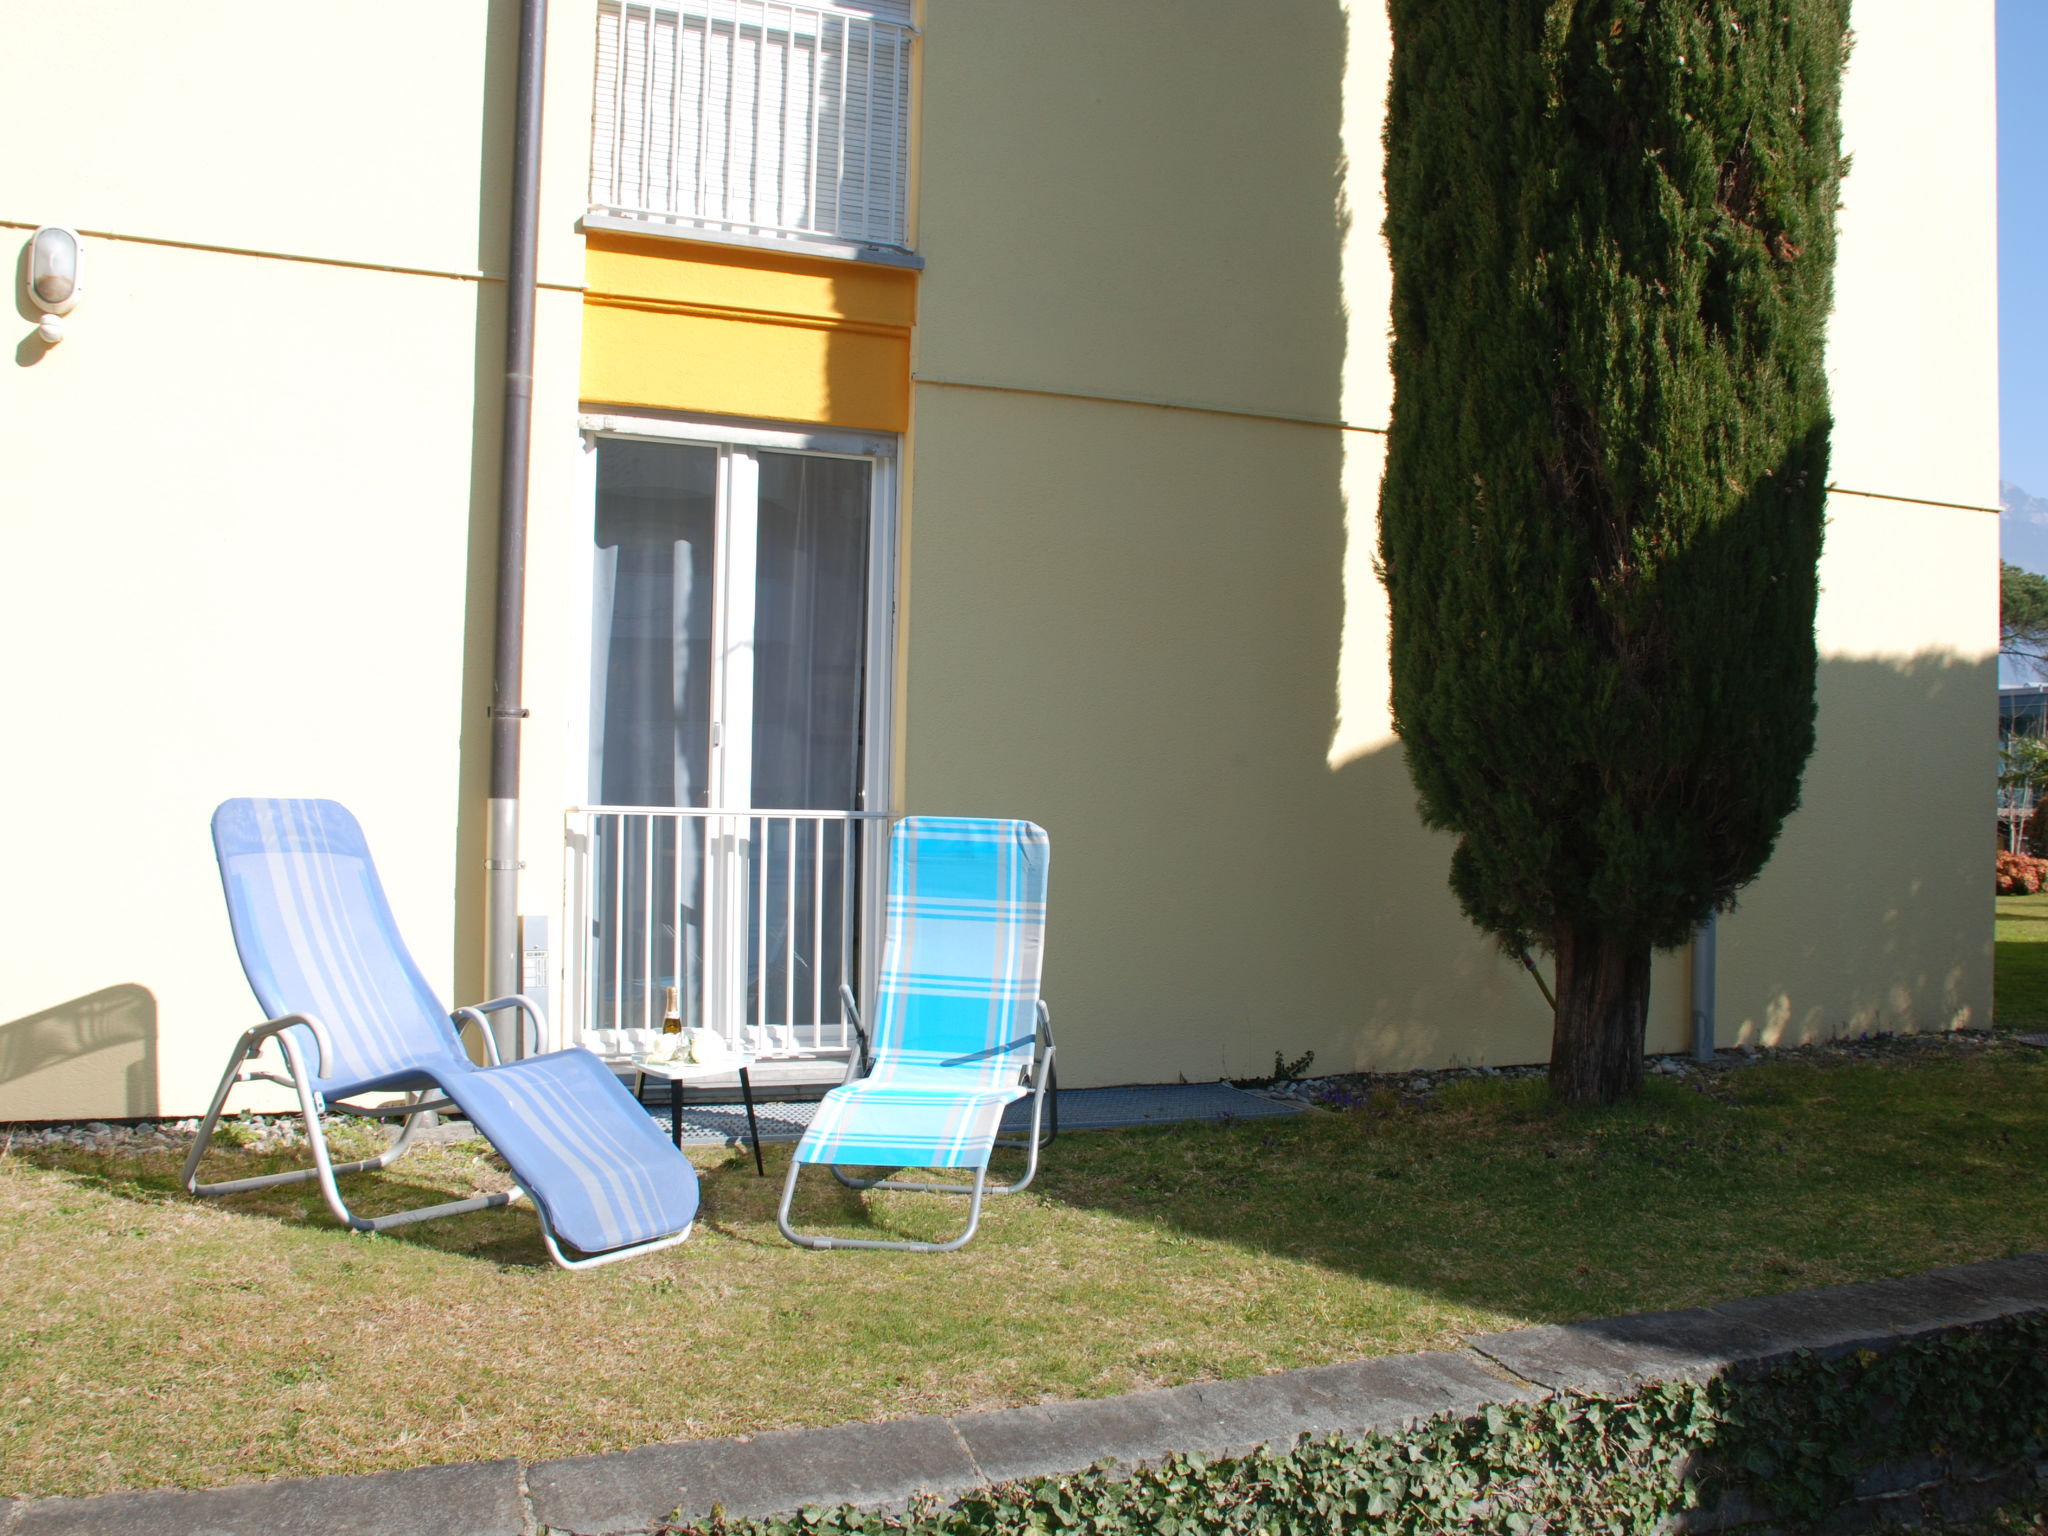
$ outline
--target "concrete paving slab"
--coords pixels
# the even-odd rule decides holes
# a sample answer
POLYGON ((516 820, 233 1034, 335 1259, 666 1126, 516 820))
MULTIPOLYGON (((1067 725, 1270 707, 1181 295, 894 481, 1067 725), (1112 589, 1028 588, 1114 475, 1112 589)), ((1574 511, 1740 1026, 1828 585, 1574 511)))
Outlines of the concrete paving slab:
POLYGON ((1173 1451, 1203 1448, 1210 1426, 1198 1401, 1185 1388, 1128 1393, 1119 1397, 1039 1405, 960 1416, 952 1424, 986 1481, 998 1482, 1079 1471, 1104 1460, 1130 1467, 1160 1461, 1173 1451))
POLYGON ((1963 1287, 1974 1293, 2007 1306, 2048 1307, 2048 1253, 2034 1252, 1967 1265, 1949 1267, 1929 1272, 1928 1278, 1963 1287))
POLYGON ((1733 1365, 1763 1362, 1802 1350, 1831 1354, 1996 1318, 2048 1302, 2048 1256, 2034 1255, 1895 1279, 1742 1299, 1705 1308, 1510 1331, 1472 1338, 1469 1346, 1520 1376, 1552 1389, 1592 1393, 1624 1392, 1644 1380, 1699 1379, 1733 1365))
POLYGON ((1548 1389, 1593 1394, 1624 1394, 1646 1380, 1701 1379, 1772 1345, 1772 1335, 1737 1318, 1722 1317, 1702 1308, 1565 1325, 1547 1325, 1469 1338, 1469 1347, 1528 1381, 1548 1389))
MULTIPOLYGON (((1057 1090, 1060 1129, 1081 1131, 1198 1121, 1221 1124, 1250 1119, 1300 1116, 1308 1111, 1303 1104, 1238 1089, 1227 1083, 1122 1086, 1057 1090)), ((765 1082, 766 1062, 753 1070, 759 1136, 763 1143, 799 1141, 817 1111, 816 1102, 779 1100, 777 1094, 806 1096, 812 1101, 839 1081, 844 1069, 833 1063, 827 1080, 805 1084, 765 1082)), ((735 1080, 729 1102, 716 1086, 693 1089, 681 1117, 683 1145, 745 1146, 749 1127, 735 1080)), ((650 1081, 644 1088, 643 1107, 666 1135, 671 1127, 665 1085, 650 1081)), ((1008 1107, 1000 1130, 1004 1136, 1022 1136, 1029 1128, 1031 1104, 1027 1098, 1008 1107)), ((475 1134, 465 1123, 460 1128, 463 1135, 475 1134)), ((630 1090, 630 1073, 620 1073, 630 1090)))
MULTIPOLYGON (((1303 1104, 1242 1090, 1226 1082, 1187 1084, 1157 1084, 1057 1090, 1059 1123, 1062 1132, 1156 1125, 1193 1121, 1224 1123, 1253 1119, 1301 1116, 1307 1111, 1303 1104)), ((1002 1123, 1003 1135, 1020 1136, 1029 1128, 1030 1102, 1024 1099, 1009 1106, 1002 1123)))
POLYGON ((949 1423, 939 1416, 910 1419, 651 1446, 617 1454, 540 1462, 528 1469, 527 1484, 534 1518, 544 1529, 580 1536, 612 1536, 645 1531, 680 1511, 683 1518, 703 1518, 717 1505, 732 1517, 779 1515, 812 1504, 897 1508, 921 1490, 949 1499, 985 1482, 949 1423))
POLYGON ((9 1536, 103 1536, 107 1533, 147 1532, 149 1536, 521 1536, 526 1529, 516 1460, 406 1470, 384 1474, 270 1482, 190 1492, 161 1491, 115 1494, 92 1498, 26 1501, 9 1536))
MULTIPOLYGON (((1302 1103, 1246 1092, 1227 1083, 1143 1083, 1126 1087, 1062 1087, 1059 1091, 1059 1129, 1098 1130, 1195 1120, 1227 1125, 1232 1120, 1266 1120, 1310 1112, 1302 1103)), ((818 1081, 768 1081, 763 1075, 773 1063, 763 1063, 753 1072, 756 1121, 763 1142, 800 1141, 818 1110, 815 1101, 845 1073, 838 1063, 826 1063, 830 1073, 818 1081)), ((734 1076, 729 1101, 717 1086, 692 1088, 682 1107, 683 1147, 743 1147, 748 1136, 748 1113, 739 1100, 739 1079, 734 1076)), ((668 1092, 662 1083, 647 1083, 641 1104, 666 1136, 670 1127, 668 1092)), ((1030 1100, 1020 1100, 1005 1110, 1000 1135, 1020 1138, 1030 1127, 1030 1100)), ((449 1127, 449 1140, 476 1135, 468 1121, 449 1127)), ((633 1075, 622 1070, 618 1075, 631 1093, 633 1075)))
POLYGON ((1748 1324, 1769 1337, 1769 1344, 1740 1357, 1752 1363, 1801 1350, 1830 1355, 1918 1334, 1985 1321, 2011 1313, 2016 1305, 1996 1294, 2005 1287, 1994 1284, 1975 1289, 1956 1274, 1934 1274, 1741 1299, 1709 1308, 1716 1315, 1748 1324))
POLYGON ((1469 1414, 1492 1402, 1537 1400, 1541 1395, 1464 1351, 1449 1351, 1378 1359, 1132 1394, 1110 1399, 1052 1404, 957 1417, 953 1422, 978 1466, 991 1482, 1062 1475, 1106 1459, 1127 1466, 1155 1463, 1174 1452, 1197 1452, 1210 1457, 1245 1455, 1261 1445, 1284 1451, 1303 1435, 1318 1438, 1379 1428, 1393 1430, 1442 1413, 1469 1414))
POLYGON ((1393 1356, 1185 1387, 1213 1417, 1212 1444, 1197 1446, 1209 1455, 1243 1455, 1262 1444, 1283 1450, 1301 1436, 1357 1435, 1372 1430, 1395 1432, 1442 1414, 1469 1416, 1491 1403, 1539 1400, 1543 1394, 1508 1376, 1471 1351, 1457 1350, 1393 1356))

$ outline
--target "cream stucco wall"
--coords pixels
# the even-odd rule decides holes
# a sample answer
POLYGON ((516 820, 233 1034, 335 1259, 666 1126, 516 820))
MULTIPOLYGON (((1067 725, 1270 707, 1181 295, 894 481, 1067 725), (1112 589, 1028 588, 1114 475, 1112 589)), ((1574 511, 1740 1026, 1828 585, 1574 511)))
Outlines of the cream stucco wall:
MULTIPOLYGON (((1996 146, 1993 0, 1966 0, 1940 7, 1938 25, 1917 0, 1855 0, 1843 107, 1845 143, 1854 160, 1842 193, 1835 319, 1830 332, 1830 374, 1837 421, 1832 443, 1832 480, 1840 487, 1996 509, 1998 447, 1996 340, 1996 146)), ((1995 613, 1979 611, 1975 630, 1933 634, 1940 643, 1996 647, 1987 627, 1995 613)))
MULTIPOLYGON (((1548 1022, 1532 986, 1461 921, 1443 883, 1450 840, 1421 830, 1386 708, 1385 606, 1370 564, 1389 380, 1377 146, 1389 44, 1379 8, 1301 0, 1260 8, 1184 5, 1171 28, 1072 2, 1017 9, 932 0, 926 43, 921 243, 929 258, 917 337, 905 642, 904 803, 919 809, 1034 815, 1052 831, 1056 856, 1048 964, 1070 1082, 1217 1076, 1313 1047, 1321 1067, 1542 1059, 1548 1022), (1086 31, 1083 57, 1053 41, 1086 31)), ((1990 0, 1960 6, 1933 41, 1909 0, 1859 0, 1846 112, 1856 171, 1845 194, 1840 310, 1830 343, 1838 414, 1835 483, 1875 495, 1835 496, 1823 574, 1821 742, 1775 860, 1722 930, 1721 1035, 1778 1041, 1848 1029, 1945 1026, 1989 1017, 1989 895, 1981 858, 1990 767, 1996 523, 1986 512, 1995 475, 1990 0)), ((1650 1048, 1687 1042, 1684 957, 1659 957, 1650 1048)))
MULTIPOLYGON (((0 650, 8 659, 9 751, 0 762, 0 796, 11 809, 7 877, 0 881, 0 1119, 197 1112, 254 1008, 230 945, 206 828, 214 804, 236 793, 326 795, 345 801, 365 823, 401 923, 437 988, 472 993, 479 969, 483 710, 490 635, 512 14, 483 0, 429 7, 378 3, 334 13, 205 0, 174 8, 119 2, 67 17, 62 45, 0 50, 0 207, 10 264, 33 223, 66 222, 86 232, 86 292, 61 346, 44 347, 20 313, 0 382, 0 490, 9 544, 0 568, 0 650)), ((592 4, 555 6, 543 249, 536 415, 574 423, 592 4)), ((573 481, 573 433, 538 433, 536 500, 573 481)))
POLYGON ((919 245, 927 260, 914 367, 915 376, 1117 395, 1336 419, 1343 356, 1338 227, 1345 20, 1332 0, 1277 0, 1255 7, 1204 0, 1164 8, 1048 0, 1030 6, 930 0, 922 49, 923 113, 919 245))
MULTIPOLYGON (((0 380, 0 463, 6 466, 10 558, 0 568, 0 642, 10 659, 11 750, 0 772, 15 819, 0 924, 11 938, 0 976, 0 1020, 11 1020, 125 983, 153 996, 164 1106, 199 1103, 252 1007, 227 934, 206 831, 213 804, 239 793, 324 794, 349 802, 372 832, 399 912, 439 985, 449 979, 477 288, 304 264, 257 263, 133 243, 90 244, 91 288, 64 345, 0 380), (231 272, 239 302, 195 327, 189 297, 231 272), (334 345, 332 326, 369 337, 399 326, 404 356, 334 345)), ((51 1104, 31 1071, 0 1085, 0 1119, 46 1112, 135 1113, 153 1105, 51 1104)))
POLYGON ((1992 891, 1985 864, 1990 786, 1995 782, 1997 503, 1994 38, 1991 0, 1944 7, 1938 27, 1913 0, 1856 0, 1844 100, 1845 142, 1854 159, 1844 190, 1829 364, 1835 417, 1830 480, 1850 492, 1831 498, 1817 630, 1822 659, 1818 748, 1773 862, 1722 930, 1720 990, 1722 1036, 1776 1043, 1849 1030, 1983 1026, 1990 1019, 1992 891))

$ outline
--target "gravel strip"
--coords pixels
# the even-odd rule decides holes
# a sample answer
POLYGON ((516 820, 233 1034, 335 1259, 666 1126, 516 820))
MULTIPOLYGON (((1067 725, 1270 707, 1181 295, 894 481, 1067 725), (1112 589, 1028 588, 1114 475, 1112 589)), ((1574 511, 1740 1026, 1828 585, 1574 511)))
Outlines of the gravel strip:
MULTIPOLYGON (((77 1123, 25 1123, 0 1128, 0 1153, 33 1151, 55 1148, 104 1152, 185 1151, 199 1126, 196 1117, 178 1120, 96 1121, 77 1123)), ((228 1117, 221 1127, 244 1148, 262 1153, 304 1144, 304 1133, 297 1117, 247 1115, 228 1117)))
MULTIPOLYGON (((1713 1079, 1750 1066, 1773 1061, 1836 1065, 1874 1061, 1901 1063, 1980 1053, 2022 1054, 2028 1048, 2013 1038, 1981 1030, 1915 1034, 1876 1033, 1785 1049, 1739 1048, 1717 1052, 1711 1061, 1698 1061, 1689 1054, 1658 1055, 1646 1061, 1646 1073, 1691 1081, 1703 1087, 1713 1079)), ((1473 1079, 1524 1079, 1545 1077, 1547 1063, 1503 1066, 1448 1067, 1393 1073, 1348 1073, 1278 1082, 1240 1081, 1236 1086, 1330 1110, 1358 1110, 1389 1094, 1407 1104, 1428 1104, 1445 1085, 1473 1079)), ((58 1148, 105 1152, 184 1150, 197 1130, 197 1118, 17 1124, 0 1128, 0 1153, 58 1148)), ((268 1152, 303 1145, 304 1133, 297 1115, 248 1115, 228 1116, 222 1130, 249 1151, 268 1152)), ((466 1138, 476 1133, 457 1122, 432 1139, 466 1138)))
MULTIPOLYGON (((1750 1046, 1718 1051, 1711 1060, 1697 1060, 1689 1053, 1646 1058, 1646 1075, 1690 1081, 1704 1090, 1714 1081, 1740 1069, 1771 1062, 1801 1062, 1819 1065, 1843 1065, 1876 1061, 1907 1064, 1934 1059, 1988 1053, 2012 1055, 2025 1054, 2027 1048, 2010 1037, 1983 1031, 1956 1031, 1936 1033, 1869 1033, 1790 1048, 1768 1049, 1750 1046)), ((1404 1104, 1426 1105, 1443 1086, 1467 1080, 1546 1078, 1547 1062, 1502 1066, 1450 1067, 1391 1073, 1349 1073, 1276 1082, 1240 1081, 1237 1086, 1331 1110, 1357 1110, 1389 1095, 1404 1104)))

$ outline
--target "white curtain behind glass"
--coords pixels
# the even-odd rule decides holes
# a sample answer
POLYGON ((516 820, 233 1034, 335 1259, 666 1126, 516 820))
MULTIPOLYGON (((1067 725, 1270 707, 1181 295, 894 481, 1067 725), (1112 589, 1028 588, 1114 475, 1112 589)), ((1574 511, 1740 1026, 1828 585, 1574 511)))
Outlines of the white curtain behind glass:
POLYGON ((703 447, 607 440, 598 451, 590 776, 590 792, 602 804, 684 808, 707 804, 717 450, 703 447))
POLYGON ((760 454, 753 737, 752 803, 756 808, 849 810, 859 808, 871 469, 866 462, 767 452, 760 454))
MULTIPOLYGON (((727 484, 758 489, 730 507, 719 507, 720 450, 696 445, 605 438, 597 446, 589 785, 593 802, 621 807, 850 811, 862 807, 872 467, 865 461, 735 448, 759 473, 725 476, 727 484), (725 649, 723 682, 736 700, 752 696, 750 716, 722 721, 729 749, 752 770, 712 807, 710 785, 714 644, 725 649), (713 612, 715 594, 752 579, 752 632, 730 633, 731 619, 713 612), (717 544, 723 515, 731 547, 717 544)), ((729 953, 707 925, 707 826, 701 819, 648 817, 606 823, 595 838, 594 980, 599 1016, 629 1023, 657 1018, 664 989, 676 986, 686 1019, 704 1017, 707 956, 729 953)), ((853 942, 847 894, 858 886, 852 840, 823 821, 782 821, 770 814, 751 823, 743 865, 745 886, 719 909, 745 925, 745 1016, 779 1020, 796 997, 810 1013, 835 989, 853 942)))

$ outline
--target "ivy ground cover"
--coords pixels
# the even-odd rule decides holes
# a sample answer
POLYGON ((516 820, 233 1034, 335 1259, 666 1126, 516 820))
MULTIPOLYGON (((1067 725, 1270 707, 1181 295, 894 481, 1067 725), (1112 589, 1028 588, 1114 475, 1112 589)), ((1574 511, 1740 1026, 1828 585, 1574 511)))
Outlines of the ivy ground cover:
MULTIPOLYGON (((0 1494, 30 1495, 229 1482, 500 1457, 579 1454, 662 1440, 1079 1397, 1453 1344, 1465 1333, 1893 1275, 2048 1246, 2048 1055, 1978 1035, 1863 1058, 1801 1054, 1687 1082, 1653 1080, 1642 1102, 1611 1111, 1553 1112, 1536 1082, 1468 1080, 1415 1105, 1375 1097, 1353 1111, 1225 1126, 1188 1126, 1062 1137, 1032 1192, 990 1202, 981 1236, 956 1256, 795 1251, 774 1234, 781 1149, 764 1180, 729 1153, 704 1156, 705 1212, 690 1243, 657 1258, 575 1276, 547 1267, 530 1213, 493 1211, 365 1240, 336 1230, 315 1196, 275 1190, 204 1205, 177 1193, 172 1153, 0 1153, 0 1494)), ((434 1149, 353 1182, 352 1200, 373 1213, 506 1182, 480 1142, 434 1149)), ((958 1207, 933 1195, 866 1196, 811 1185, 799 1212, 830 1231, 935 1235, 958 1207)), ((222 1155, 222 1173, 266 1171, 289 1159, 252 1150, 222 1155)))

